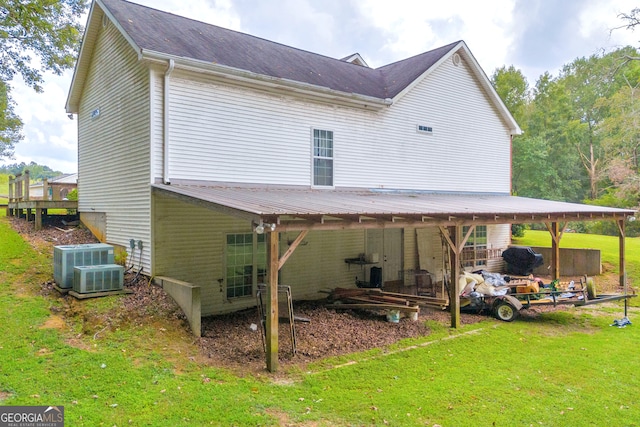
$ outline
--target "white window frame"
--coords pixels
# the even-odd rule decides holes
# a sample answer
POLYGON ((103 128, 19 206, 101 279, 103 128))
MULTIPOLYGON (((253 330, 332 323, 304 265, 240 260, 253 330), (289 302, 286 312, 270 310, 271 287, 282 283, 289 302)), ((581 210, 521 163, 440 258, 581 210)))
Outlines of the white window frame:
POLYGON ((266 274, 266 241, 264 234, 250 233, 229 233, 225 235, 224 255, 225 275, 225 291, 227 299, 233 299, 253 297, 256 286, 264 277, 259 275, 259 269, 263 268, 263 275, 266 274), (236 237, 241 236, 246 240, 251 239, 251 254, 231 254, 229 246, 229 237, 236 237), (238 273, 239 268, 243 269, 247 267, 251 267, 251 275, 238 273), (230 292, 231 288, 236 289, 242 289, 240 293, 230 292), (244 278, 245 283, 236 283, 236 281, 244 278), (229 274, 231 268, 235 274, 229 274), (231 261, 234 257, 244 259, 235 259, 231 261))
MULTIPOLYGON (((329 129, 317 127, 311 127, 311 184, 313 188, 335 188, 335 132, 329 129), (331 160, 331 185, 323 184, 316 184, 316 160, 331 160), (316 132, 323 132, 330 133, 331 139, 330 156, 317 154, 316 149, 316 132)), ((327 147, 320 147, 321 151, 323 149, 327 150, 327 147)))
MULTIPOLYGON (((488 229, 487 225, 476 225, 464 246, 462 253, 464 267, 470 267, 474 269, 481 267, 486 267, 488 264, 488 229)), ((467 233, 469 226, 464 226, 462 231, 464 236, 467 233)))

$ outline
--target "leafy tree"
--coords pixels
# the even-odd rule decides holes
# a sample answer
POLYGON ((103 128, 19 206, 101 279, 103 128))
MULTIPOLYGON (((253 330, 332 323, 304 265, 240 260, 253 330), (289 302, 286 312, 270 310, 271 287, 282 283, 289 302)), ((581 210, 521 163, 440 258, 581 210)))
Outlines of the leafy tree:
POLYGON ((497 92, 515 119, 521 127, 525 125, 525 121, 526 110, 530 100, 530 94, 529 85, 522 71, 517 69, 512 65, 507 68, 506 66, 496 69, 491 77, 491 82, 497 92))
POLYGON ((0 158, 12 156, 15 143, 21 140, 22 138, 20 131, 22 124, 21 120, 16 116, 13 110, 13 104, 8 95, 7 85, 0 80, 0 158))
POLYGON ((4 95, 0 94, 0 108, 4 107, 0 115, 0 145, 0 158, 9 156, 14 144, 19 141, 20 120, 13 114, 9 83, 17 74, 21 75, 26 84, 38 92, 42 91, 43 78, 42 73, 48 70, 58 74, 73 66, 81 38, 82 27, 77 21, 86 8, 86 0, 0 0, 0 81, 4 95))
MULTIPOLYGON (((532 144, 524 152, 531 152, 531 163, 521 165, 534 170, 537 177, 537 192, 522 195, 547 199, 576 202, 583 200, 585 175, 579 167, 579 159, 576 151, 572 149, 568 141, 566 125, 570 120, 571 116, 570 100, 567 94, 567 89, 562 80, 553 77, 548 73, 544 73, 538 80, 533 90, 533 97, 528 117, 527 132, 527 140, 522 144, 532 144)), ((521 150, 514 146, 514 164, 515 158, 521 150)))

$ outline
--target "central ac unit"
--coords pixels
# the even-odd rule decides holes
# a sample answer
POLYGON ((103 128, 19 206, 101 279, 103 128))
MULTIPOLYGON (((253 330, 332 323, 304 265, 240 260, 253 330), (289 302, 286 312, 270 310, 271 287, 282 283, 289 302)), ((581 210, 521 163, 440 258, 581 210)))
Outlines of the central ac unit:
POLYGON ((109 264, 107 265, 83 266, 76 266, 74 269, 74 275, 73 290, 78 293, 82 294, 87 293, 108 291, 123 290, 124 267, 116 264, 109 264))
POLYGON ((111 245, 99 243, 97 244, 67 245, 54 246, 54 279, 59 287, 64 289, 73 287, 74 273, 74 266, 76 266, 114 264, 114 247, 111 245))

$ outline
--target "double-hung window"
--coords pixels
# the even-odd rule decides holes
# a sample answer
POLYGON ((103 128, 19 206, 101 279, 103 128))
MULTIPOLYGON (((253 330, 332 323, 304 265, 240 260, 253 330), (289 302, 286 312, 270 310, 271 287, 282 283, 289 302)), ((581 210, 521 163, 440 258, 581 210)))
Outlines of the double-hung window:
MULTIPOLYGON (((477 225, 467 240, 463 249, 462 255, 463 265, 466 267, 478 268, 476 267, 486 267, 488 255, 487 250, 487 225, 477 225)), ((469 226, 464 226, 462 232, 464 237, 468 232, 469 226)))
POLYGON ((227 235, 225 252, 226 270, 227 298, 232 298, 252 296, 254 287, 258 283, 264 281, 266 269, 266 246, 264 234, 250 233, 244 234, 231 234, 227 235))
POLYGON ((334 155, 333 132, 328 130, 313 129, 313 186, 325 186, 332 187, 333 185, 334 166, 333 161, 334 155))

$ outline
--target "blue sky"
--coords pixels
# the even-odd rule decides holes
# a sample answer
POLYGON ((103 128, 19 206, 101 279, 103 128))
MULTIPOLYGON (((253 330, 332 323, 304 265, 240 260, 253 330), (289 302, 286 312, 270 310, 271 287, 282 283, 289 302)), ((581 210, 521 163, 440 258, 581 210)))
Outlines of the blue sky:
MULTIPOLYGON (((622 29, 610 31, 624 23, 617 16, 638 6, 631 0, 459 0, 437 1, 393 0, 135 0, 136 3, 240 31, 281 43, 340 59, 357 51, 374 68, 459 40, 465 41, 489 77, 497 67, 513 65, 524 72, 531 86, 546 70, 556 76, 563 65, 577 58, 607 51, 626 45, 640 46, 640 33, 622 29)), ((68 71, 62 76, 46 75, 45 92, 38 94, 28 88, 18 79, 12 82, 16 113, 24 120, 24 140, 17 145, 14 159, 3 160, 2 163, 36 162, 66 173, 77 172, 77 122, 68 118, 64 107, 73 71, 68 71)))

